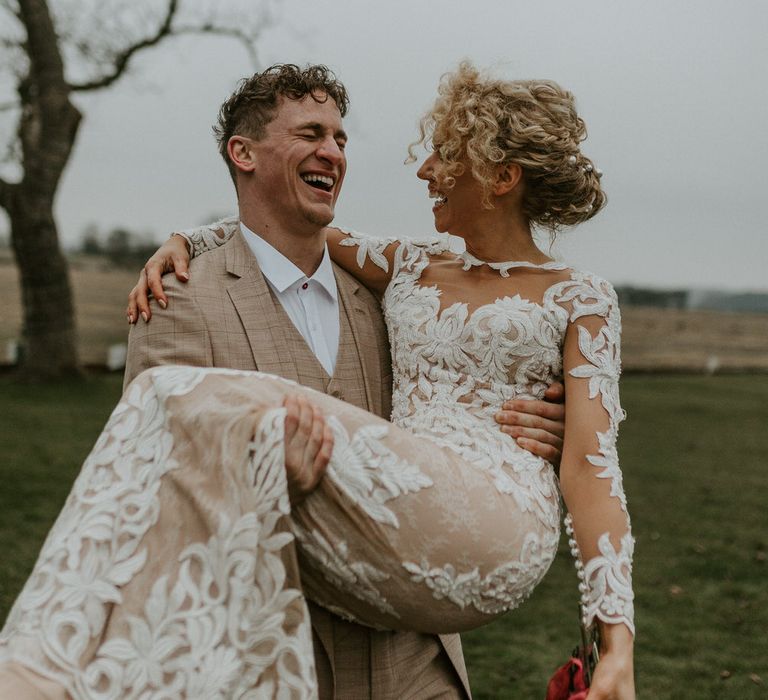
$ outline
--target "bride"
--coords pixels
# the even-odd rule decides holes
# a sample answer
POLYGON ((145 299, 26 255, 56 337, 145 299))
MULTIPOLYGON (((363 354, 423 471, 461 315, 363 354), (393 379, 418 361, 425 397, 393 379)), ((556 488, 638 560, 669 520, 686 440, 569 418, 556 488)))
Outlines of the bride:
MULTIPOLYGON (((13 659, 49 678, 63 679, 73 696, 142 697, 142 689, 202 698, 212 693, 309 696, 313 691, 311 639, 303 595, 346 618, 379 628, 442 633, 473 629, 520 605, 546 573, 558 548, 561 492, 581 583, 583 621, 600 626, 603 646, 589 698, 634 698, 632 652, 634 629, 631 572, 633 544, 615 444, 622 413, 618 395, 620 318, 614 291, 606 281, 547 258, 532 242, 532 226, 554 230, 590 219, 605 203, 598 171, 578 147, 587 134, 569 93, 550 81, 498 81, 465 64, 442 80, 437 101, 422 123, 420 142, 432 142, 432 153, 417 172, 434 200, 435 227, 465 239, 466 252, 452 253, 443 239, 424 242, 373 239, 331 228, 327 232, 332 259, 380 295, 390 336, 394 380, 392 425, 357 408, 267 374, 170 366, 145 371, 130 385, 85 466, 0 637, 0 661, 13 659), (283 464, 283 399, 300 390, 324 415, 335 442, 325 478, 303 504, 290 511, 283 464), (563 376, 568 395, 561 473, 494 427, 497 406, 513 398, 540 398, 548 385, 563 376), (214 532, 199 532, 201 521, 218 523, 214 532)), ((196 254, 225 241, 238 223, 229 220, 189 233, 196 254)), ((169 249, 187 245, 175 236, 169 249)))

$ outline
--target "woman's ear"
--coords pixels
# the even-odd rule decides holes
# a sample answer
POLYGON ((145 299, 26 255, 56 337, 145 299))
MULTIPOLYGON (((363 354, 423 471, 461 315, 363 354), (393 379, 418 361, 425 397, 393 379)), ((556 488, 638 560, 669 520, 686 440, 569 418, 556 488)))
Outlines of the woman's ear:
POLYGON ((520 165, 516 163, 507 163, 497 166, 496 178, 493 188, 493 194, 497 196, 502 196, 512 191, 519 185, 522 180, 522 169, 520 165))
POLYGON ((245 137, 234 135, 227 141, 227 151, 232 164, 239 170, 243 172, 253 172, 256 168, 255 155, 251 146, 252 140, 245 137))

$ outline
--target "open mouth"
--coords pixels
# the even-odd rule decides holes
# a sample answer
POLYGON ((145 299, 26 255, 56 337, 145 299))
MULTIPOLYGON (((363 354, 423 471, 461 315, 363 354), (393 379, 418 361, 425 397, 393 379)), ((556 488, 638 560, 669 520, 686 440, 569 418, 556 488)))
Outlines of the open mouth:
POLYGON ((447 196, 438 192, 434 191, 429 193, 430 199, 436 200, 433 209, 438 208, 444 205, 448 200, 447 196))
POLYGON ((301 174, 301 179, 313 188, 326 192, 331 192, 335 183, 334 177, 316 174, 301 174))

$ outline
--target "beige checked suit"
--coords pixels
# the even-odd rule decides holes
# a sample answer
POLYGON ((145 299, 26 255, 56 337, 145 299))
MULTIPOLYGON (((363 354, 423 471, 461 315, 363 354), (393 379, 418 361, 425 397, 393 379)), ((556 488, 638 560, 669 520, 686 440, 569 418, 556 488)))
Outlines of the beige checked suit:
MULTIPOLYGON (((346 273, 335 266, 340 308, 340 335, 338 356, 333 378, 328 376, 274 297, 242 235, 238 232, 231 241, 217 250, 192 261, 191 280, 183 285, 170 276, 163 279, 170 306, 165 310, 155 307, 151 324, 140 323, 131 329, 125 385, 144 369, 161 364, 180 364, 254 370, 275 374, 332 395, 378 415, 388 417, 391 405, 391 374, 387 336, 378 303, 370 293, 346 273)), ((318 681, 321 698, 393 698, 469 697, 469 686, 458 634, 437 636, 407 632, 380 632, 348 622, 310 603, 318 681)))

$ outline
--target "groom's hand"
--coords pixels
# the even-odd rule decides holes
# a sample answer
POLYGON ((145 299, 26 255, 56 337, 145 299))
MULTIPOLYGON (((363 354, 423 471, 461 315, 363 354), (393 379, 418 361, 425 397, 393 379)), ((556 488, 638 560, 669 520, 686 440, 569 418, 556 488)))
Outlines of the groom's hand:
POLYGON ((163 274, 173 271, 179 281, 186 282, 189 278, 188 268, 190 256, 185 237, 179 235, 173 235, 149 259, 142 270, 137 283, 130 293, 126 315, 129 323, 134 324, 140 317, 147 323, 151 317, 151 311, 149 301, 149 293, 155 298, 162 308, 166 308, 168 302, 164 292, 161 279, 163 274))
POLYGON ((544 400, 513 400, 504 403, 501 410, 495 416, 496 420, 501 426, 501 430, 515 438, 519 445, 530 452, 547 460, 557 467, 561 460, 565 422, 565 391, 562 383, 553 383, 544 394, 544 400))
POLYGON ((286 412, 284 424, 285 464, 289 498, 292 507, 299 505, 318 485, 325 474, 333 449, 333 435, 321 412, 301 394, 287 396, 284 401, 286 412))

